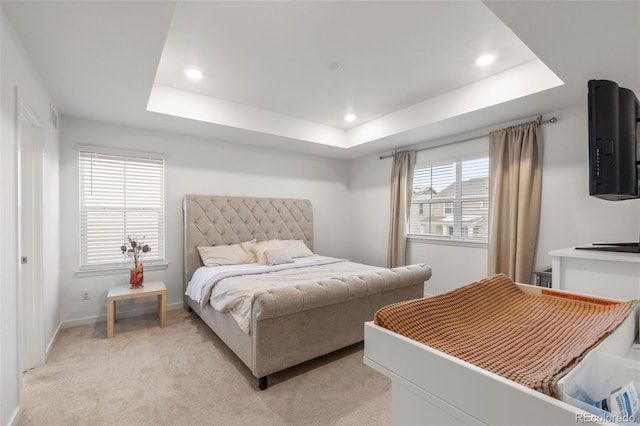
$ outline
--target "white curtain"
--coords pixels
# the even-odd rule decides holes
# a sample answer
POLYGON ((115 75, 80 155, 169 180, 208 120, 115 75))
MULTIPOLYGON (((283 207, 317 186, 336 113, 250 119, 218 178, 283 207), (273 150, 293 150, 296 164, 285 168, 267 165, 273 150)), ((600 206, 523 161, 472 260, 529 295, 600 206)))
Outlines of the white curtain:
POLYGON ((391 196, 390 227, 387 264, 390 267, 402 266, 406 265, 406 247, 411 200, 413 192, 413 178, 416 156, 416 151, 395 152, 393 161, 391 177, 391 196))
POLYGON ((538 237, 540 213, 542 172, 542 136, 539 120, 490 133, 489 157, 490 161, 489 184, 489 262, 488 266, 489 274, 504 273, 517 282, 531 283, 538 237))

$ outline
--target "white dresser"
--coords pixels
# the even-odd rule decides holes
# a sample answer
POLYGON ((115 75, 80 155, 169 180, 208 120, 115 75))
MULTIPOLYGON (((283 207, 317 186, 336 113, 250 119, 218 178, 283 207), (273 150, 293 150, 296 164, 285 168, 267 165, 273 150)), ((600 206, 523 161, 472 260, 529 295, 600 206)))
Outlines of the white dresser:
POLYGON ((578 250, 574 248, 553 251, 549 253, 552 259, 552 288, 557 289, 615 299, 627 300, 640 299, 640 253, 625 253, 585 250, 578 250))

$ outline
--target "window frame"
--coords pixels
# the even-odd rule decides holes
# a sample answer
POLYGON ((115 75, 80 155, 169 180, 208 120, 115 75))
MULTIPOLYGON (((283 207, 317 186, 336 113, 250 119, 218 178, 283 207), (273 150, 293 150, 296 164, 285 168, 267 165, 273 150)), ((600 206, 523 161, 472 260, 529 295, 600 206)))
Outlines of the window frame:
MULTIPOLYGON (((158 237, 162 250, 158 258, 147 259, 144 263, 147 270, 167 269, 168 265, 166 258, 166 189, 165 185, 166 167, 166 156, 160 153, 86 145, 76 145, 77 156, 78 192, 78 270, 75 276, 87 276, 117 273, 130 270, 131 263, 124 260, 117 262, 100 263, 100 264, 83 263, 83 240, 85 236, 83 232, 83 213, 91 210, 82 205, 83 194, 81 170, 82 154, 93 154, 103 156, 111 156, 141 160, 140 164, 146 161, 162 161, 161 182, 161 207, 152 210, 160 212, 162 217, 158 232, 158 237)), ((98 212, 100 209, 109 210, 109 206, 93 210, 98 212)), ((117 245, 113 250, 118 250, 117 245)), ((157 246, 151 248, 157 250, 157 246)))
MULTIPOLYGON (((454 217, 454 222, 453 226, 459 228, 460 235, 451 236, 447 225, 447 235, 412 233, 410 227, 407 237, 410 241, 428 243, 449 244, 454 245, 474 247, 486 247, 488 244, 488 229, 486 238, 476 238, 468 236, 469 229, 476 229, 475 225, 466 225, 462 223, 462 203, 477 201, 482 203, 483 209, 486 202, 487 213, 488 215, 489 196, 489 192, 487 188, 487 194, 479 196, 466 196, 463 198, 461 194, 455 194, 453 197, 446 197, 427 200, 420 199, 416 204, 424 205, 423 211, 430 210, 434 204, 442 204, 445 211, 447 205, 451 204, 454 217), (462 234, 464 228, 466 228, 466 236, 462 234)), ((488 164, 489 158, 488 152, 476 152, 465 155, 453 155, 449 157, 444 157, 432 162, 421 162, 415 165, 414 171, 421 169, 436 167, 442 165, 455 163, 455 181, 456 193, 460 191, 462 180, 462 163, 466 161, 485 159, 487 160, 487 187, 488 183, 489 168, 488 164)), ((409 225, 411 224, 411 215, 410 213, 409 225)), ((411 205, 414 205, 413 198, 411 205)))
POLYGON ((454 201, 448 201, 444 202, 444 213, 447 214, 452 214, 454 213, 454 209, 453 204, 454 206, 454 201))

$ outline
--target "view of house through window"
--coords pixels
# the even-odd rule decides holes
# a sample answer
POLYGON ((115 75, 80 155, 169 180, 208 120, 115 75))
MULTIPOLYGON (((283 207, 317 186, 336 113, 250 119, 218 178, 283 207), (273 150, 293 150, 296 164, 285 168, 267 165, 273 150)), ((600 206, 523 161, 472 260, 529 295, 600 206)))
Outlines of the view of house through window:
POLYGON ((482 242, 487 242, 488 234, 488 156, 460 161, 454 161, 427 166, 416 165, 414 175, 412 204, 410 214, 410 234, 424 235, 452 240, 468 240, 482 242))
POLYGON ((109 155, 92 152, 79 152, 80 204, 80 269, 90 269, 121 266, 126 263, 120 248, 128 235, 149 245, 151 250, 145 257, 145 263, 151 264, 164 260, 164 160, 160 159, 137 158, 119 155, 109 155))

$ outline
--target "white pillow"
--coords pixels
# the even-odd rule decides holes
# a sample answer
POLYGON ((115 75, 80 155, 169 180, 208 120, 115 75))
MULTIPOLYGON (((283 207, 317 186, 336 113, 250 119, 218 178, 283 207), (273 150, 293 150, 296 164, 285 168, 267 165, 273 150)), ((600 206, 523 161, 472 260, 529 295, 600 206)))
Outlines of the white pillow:
POLYGON ((255 255, 257 263, 264 265, 267 265, 268 263, 266 256, 265 251, 271 249, 279 249, 283 248, 280 240, 270 240, 266 241, 262 241, 258 242, 251 247, 252 251, 255 255))
POLYGON ((255 240, 238 244, 203 247, 199 247, 197 248, 203 263, 206 266, 212 266, 229 265, 249 263, 255 262, 255 257, 251 251, 251 247, 255 244, 255 240))
POLYGON ((256 243, 256 239, 253 239, 253 240, 241 243, 240 244, 247 254, 248 257, 244 263, 256 263, 257 261, 255 254, 252 249, 253 247, 256 243))
POLYGON ((290 255, 288 250, 284 248, 273 248, 265 250, 265 254, 267 261, 267 265, 277 265, 287 263, 292 263, 294 262, 290 255))
POLYGON ((283 247, 287 248, 292 258, 306 257, 311 256, 314 254, 307 246, 302 240, 283 240, 282 243, 283 247))

